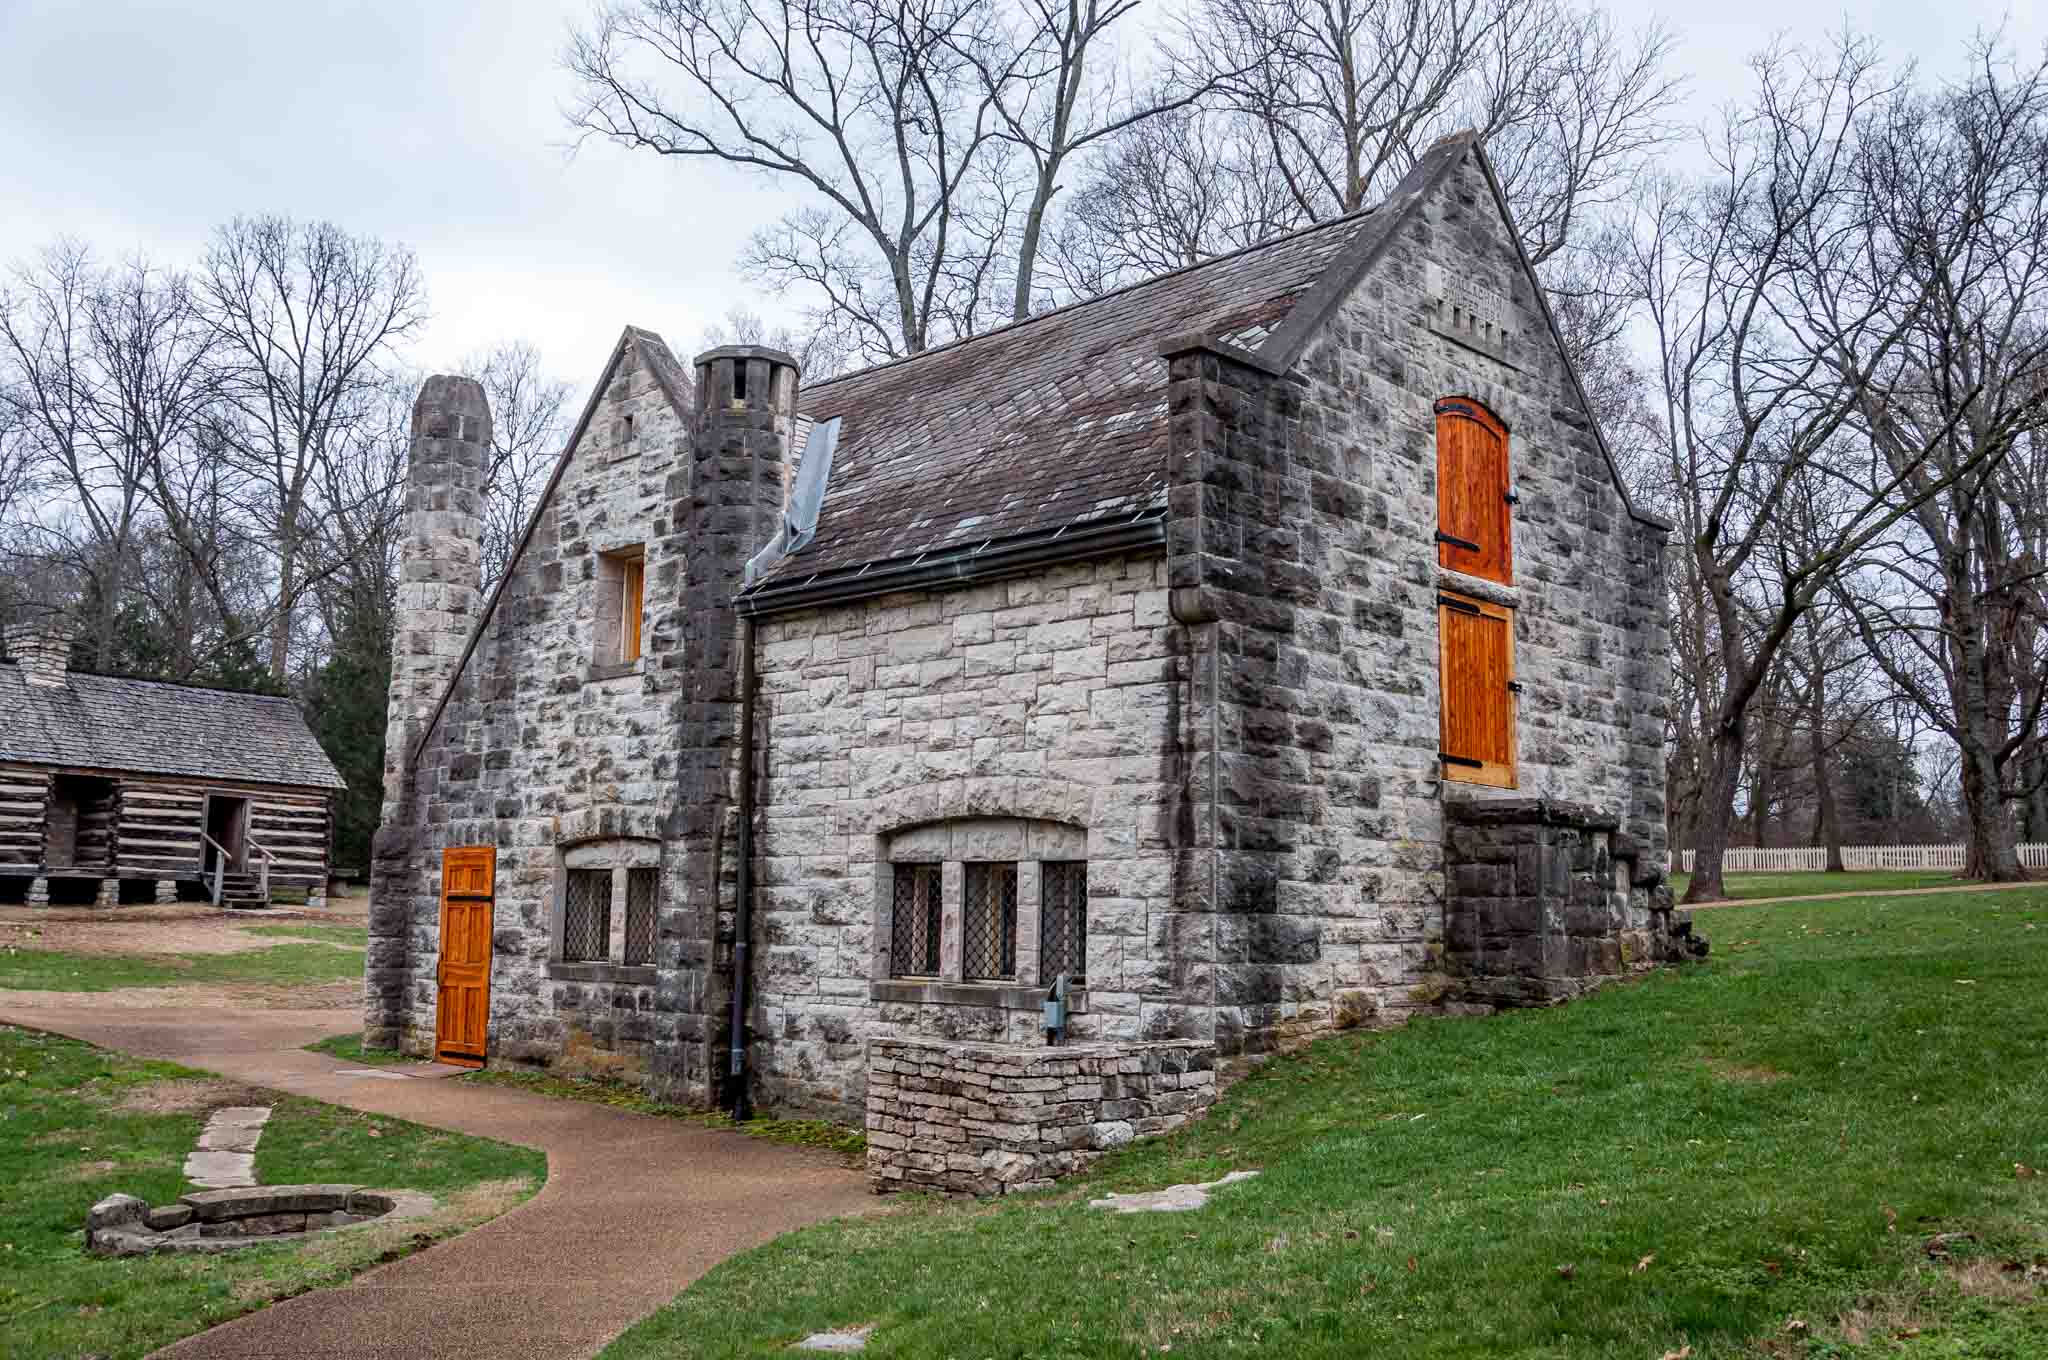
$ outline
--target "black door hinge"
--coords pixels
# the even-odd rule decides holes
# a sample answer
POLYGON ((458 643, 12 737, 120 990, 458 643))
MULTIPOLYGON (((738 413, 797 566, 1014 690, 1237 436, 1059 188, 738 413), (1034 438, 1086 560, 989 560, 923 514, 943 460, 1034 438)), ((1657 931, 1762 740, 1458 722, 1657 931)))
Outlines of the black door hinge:
POLYGON ((1435 541, 1451 545, 1472 552, 1481 552, 1481 546, 1477 543, 1445 532, 1440 529, 1435 533, 1435 541))
POLYGON ((1440 605, 1465 614, 1474 615, 1481 615, 1483 611, 1479 607, 1468 602, 1454 597, 1440 594, 1439 599, 1440 605))
POLYGON ((1439 758, 1442 763, 1464 767, 1483 768, 1484 761, 1455 755, 1445 752, 1439 752, 1439 758))
POLYGON ((1522 692, 1523 687, 1521 683, 1517 681, 1508 681, 1505 686, 1510 692, 1518 694, 1522 692))
POLYGON ((1511 505, 1518 505, 1520 499, 1518 494, 1512 490, 1508 490, 1504 492, 1504 501, 1511 505))

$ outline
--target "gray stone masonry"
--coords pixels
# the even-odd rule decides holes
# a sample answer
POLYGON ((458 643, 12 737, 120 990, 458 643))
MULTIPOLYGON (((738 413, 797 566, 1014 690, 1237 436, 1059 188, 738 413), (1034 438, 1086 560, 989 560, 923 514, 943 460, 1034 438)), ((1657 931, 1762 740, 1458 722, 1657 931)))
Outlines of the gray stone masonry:
MULTIPOLYGON (((1199 345, 1170 355, 1170 580, 1174 618, 1188 625, 1187 830, 1175 880, 1186 886, 1175 933, 1195 958, 1213 959, 1214 1030, 1221 1052, 1258 1051, 1346 1023, 1391 1024, 1435 1005, 1444 990, 1444 804, 1449 796, 1490 792, 1444 779, 1439 762, 1438 594, 1448 587, 1514 608, 1519 793, 1584 800, 1616 819, 1651 863, 1664 848, 1662 719, 1668 667, 1661 571, 1664 531, 1628 514, 1480 165, 1468 158, 1427 201, 1281 376, 1226 350, 1199 345), (1515 504, 1513 584, 1482 583, 1438 567, 1435 401, 1448 395, 1480 400, 1506 425, 1515 504), (1453 323, 1478 311, 1499 321, 1476 338, 1453 323)), ((1207 996, 1205 969, 1190 969, 1187 1005, 1207 996)))
POLYGON ((1212 1056, 1206 1042, 1096 1043, 1030 1048, 1015 1045, 875 1038, 868 1043, 866 1114, 869 1182, 877 1194, 916 1188, 972 1196, 1042 1188, 1133 1139, 1170 1131, 1205 1113, 1218 1092, 1212 1056))
POLYGON ((427 875, 415 822, 425 814, 411 751, 457 668, 478 608, 482 488, 492 428, 488 403, 479 382, 441 374, 424 382, 412 412, 385 753, 383 815, 372 846, 371 906, 365 964, 364 1041, 369 1047, 396 1048, 414 1026, 410 1008, 427 938, 416 937, 418 900, 438 886, 438 858, 427 875))
POLYGON ((1519 798, 1455 800, 1447 804, 1447 965, 1453 979, 1447 1001, 1490 1008, 1550 1004, 1570 999, 1608 980, 1688 958, 1705 945, 1675 927, 1670 892, 1658 862, 1645 863, 1636 846, 1619 832, 1617 819, 1583 804, 1519 798))

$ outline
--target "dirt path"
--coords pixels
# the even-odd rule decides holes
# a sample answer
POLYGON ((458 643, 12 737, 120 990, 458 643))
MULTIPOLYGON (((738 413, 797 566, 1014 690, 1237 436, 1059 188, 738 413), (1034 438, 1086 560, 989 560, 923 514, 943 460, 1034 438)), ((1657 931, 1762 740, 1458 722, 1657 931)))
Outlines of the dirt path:
POLYGON ((1974 884, 1932 888, 1881 890, 1867 889, 1819 894, 1740 899, 1729 899, 1691 904, 1687 909, 1702 909, 1835 900, 1850 898, 1884 898, 1941 894, 2004 891, 2048 890, 2048 881, 2016 884, 1974 884))
POLYGON ((726 1256, 799 1226, 876 1207, 862 1175, 830 1154, 775 1145, 728 1131, 444 1079, 453 1070, 421 1064, 370 1071, 302 1050, 302 1044, 356 1027, 353 1010, 232 1011, 216 1007, 109 1008, 112 993, 89 996, 43 993, 58 1004, 20 1008, 0 998, 0 1020, 53 1031, 140 1056, 175 1060, 241 1082, 546 1150, 550 1177, 530 1202, 458 1238, 358 1277, 347 1285, 287 1300, 179 1343, 161 1354, 185 1360, 291 1356, 397 1360, 418 1357, 586 1357, 726 1256))

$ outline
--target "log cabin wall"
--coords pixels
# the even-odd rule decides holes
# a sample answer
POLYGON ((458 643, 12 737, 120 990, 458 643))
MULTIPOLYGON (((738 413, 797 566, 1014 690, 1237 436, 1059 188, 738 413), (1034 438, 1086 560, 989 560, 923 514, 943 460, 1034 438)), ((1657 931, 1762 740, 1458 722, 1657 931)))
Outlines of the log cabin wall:
POLYGON ((0 867, 34 868, 41 864, 52 777, 48 769, 0 764, 0 867))
POLYGON ((248 800, 247 869, 255 873, 260 858, 253 846, 260 846, 272 852, 271 886, 297 889, 316 894, 324 891, 331 833, 328 796, 321 792, 256 785, 238 785, 138 775, 121 776, 117 871, 125 876, 198 877, 201 871, 206 795, 238 797, 248 800))

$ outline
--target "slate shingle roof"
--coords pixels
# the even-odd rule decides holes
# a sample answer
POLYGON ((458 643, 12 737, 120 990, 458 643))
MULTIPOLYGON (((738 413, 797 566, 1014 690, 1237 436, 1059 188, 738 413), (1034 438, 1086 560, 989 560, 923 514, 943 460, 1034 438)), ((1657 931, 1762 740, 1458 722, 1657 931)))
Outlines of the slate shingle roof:
POLYGON ((290 699, 135 679, 68 673, 62 686, 30 685, 17 664, 0 664, 0 761, 31 763, 333 789, 346 786, 290 699))
POLYGON ((837 416, 843 422, 815 541, 778 564, 769 578, 791 578, 1126 515, 1164 504, 1166 364, 1159 347, 1167 338, 1195 334, 1254 349, 1375 221, 1370 212, 1350 215, 1088 301, 804 390, 802 413, 818 421, 837 416))

